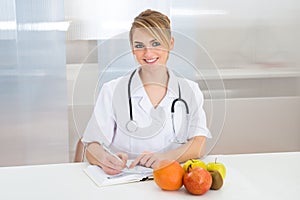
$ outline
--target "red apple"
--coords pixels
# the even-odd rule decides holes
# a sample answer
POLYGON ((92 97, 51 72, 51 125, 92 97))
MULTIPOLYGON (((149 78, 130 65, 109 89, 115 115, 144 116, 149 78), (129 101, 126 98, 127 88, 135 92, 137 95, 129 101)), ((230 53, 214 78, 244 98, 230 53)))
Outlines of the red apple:
POLYGON ((210 188, 212 184, 212 178, 209 172, 205 169, 198 167, 193 167, 195 168, 190 168, 188 172, 186 172, 183 178, 183 182, 184 186, 188 192, 192 194, 199 195, 206 193, 210 188))

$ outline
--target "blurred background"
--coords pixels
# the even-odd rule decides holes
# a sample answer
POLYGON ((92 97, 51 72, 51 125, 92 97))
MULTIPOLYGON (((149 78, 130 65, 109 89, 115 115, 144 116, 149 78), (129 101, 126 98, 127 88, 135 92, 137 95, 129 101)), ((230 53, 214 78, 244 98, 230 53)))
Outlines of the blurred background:
POLYGON ((169 65, 182 75, 198 82, 204 94, 205 100, 204 107, 207 114, 208 126, 215 137, 209 143, 209 154, 255 153, 262 152, 300 151, 300 59, 299 55, 300 41, 300 2, 295 0, 254 0, 250 1, 216 0, 138 0, 109 1, 96 0, 0 0, 0 142, 0 166, 4 166, 72 162, 76 143, 81 136, 92 111, 97 94, 103 82, 126 73, 136 65, 130 52, 128 33, 133 18, 142 11, 148 8, 158 10, 168 15, 172 22, 173 34, 175 38, 175 47, 170 57, 169 65))

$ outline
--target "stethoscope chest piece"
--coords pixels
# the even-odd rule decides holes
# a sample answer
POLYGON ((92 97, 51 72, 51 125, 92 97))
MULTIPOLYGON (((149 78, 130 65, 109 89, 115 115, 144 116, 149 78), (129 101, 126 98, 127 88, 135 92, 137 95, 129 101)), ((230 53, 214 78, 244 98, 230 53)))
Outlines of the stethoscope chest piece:
POLYGON ((132 120, 130 120, 126 125, 127 130, 130 132, 135 132, 137 130, 138 126, 136 121, 132 120))

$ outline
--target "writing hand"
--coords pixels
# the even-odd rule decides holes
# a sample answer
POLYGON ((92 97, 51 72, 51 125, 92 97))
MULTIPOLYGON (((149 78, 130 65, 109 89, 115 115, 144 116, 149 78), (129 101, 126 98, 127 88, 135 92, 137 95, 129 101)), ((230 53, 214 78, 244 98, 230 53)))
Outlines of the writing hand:
POLYGON ((86 154, 87 158, 91 164, 93 164, 97 165, 101 167, 105 173, 112 175, 114 175, 120 173, 122 169, 126 167, 127 160, 128 158, 127 154, 123 153, 120 153, 114 154, 107 148, 103 146, 98 143, 90 143, 86 151, 86 154))
POLYGON ((101 157, 101 160, 99 160, 100 166, 103 170, 106 173, 110 175, 115 175, 120 173, 126 166, 127 161, 128 157, 127 154, 123 153, 120 153, 114 154, 118 156, 119 157, 114 156, 109 153, 105 152, 101 157))

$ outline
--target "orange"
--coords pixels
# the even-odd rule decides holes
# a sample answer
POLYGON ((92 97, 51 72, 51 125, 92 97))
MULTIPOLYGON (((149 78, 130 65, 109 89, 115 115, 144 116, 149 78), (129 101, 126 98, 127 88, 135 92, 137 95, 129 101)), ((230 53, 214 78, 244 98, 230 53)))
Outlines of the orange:
POLYGON ((182 167, 177 161, 163 160, 162 160, 154 168, 153 174, 155 183, 162 189, 165 190, 176 190, 180 189, 183 184, 184 169, 182 167))

